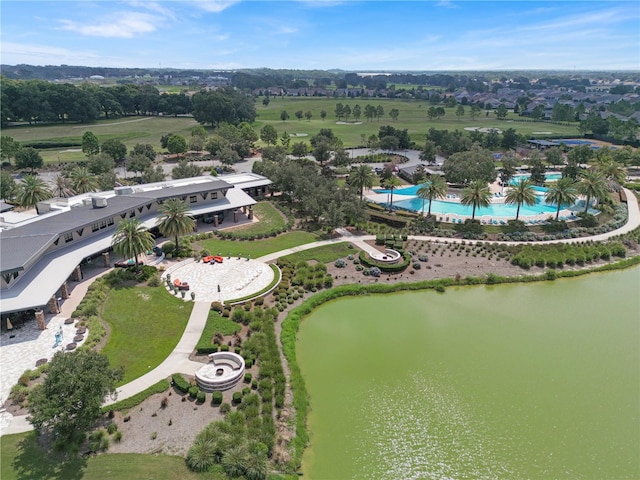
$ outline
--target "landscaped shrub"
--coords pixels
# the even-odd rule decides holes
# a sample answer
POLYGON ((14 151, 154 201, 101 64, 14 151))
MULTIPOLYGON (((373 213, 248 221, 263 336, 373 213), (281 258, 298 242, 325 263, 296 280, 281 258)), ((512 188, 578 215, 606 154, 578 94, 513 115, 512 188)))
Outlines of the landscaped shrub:
MULTIPOLYGON (((250 373, 245 373, 244 378, 244 383, 251 383, 252 379, 252 374, 250 373)), ((245 361, 245 365, 246 367, 246 363, 245 361)))
POLYGON ((206 393, 202 391, 198 391, 197 393, 196 400, 197 403, 204 403, 206 399, 206 393))
POLYGON ((195 399, 196 398, 199 391, 199 388, 196 386, 192 386, 188 389, 189 397, 193 399, 195 399))
POLYGON ((241 403, 243 395, 242 392, 234 392, 232 396, 232 403, 236 405, 240 403, 241 403))
POLYGON ((220 406, 220 411, 222 414, 226 414, 230 412, 231 410, 231 405, 230 405, 227 403, 222 403, 220 406))
POLYGON ((173 384, 177 390, 183 393, 188 393, 191 385, 190 384, 181 374, 175 374, 172 376, 172 380, 173 384))
POLYGON ((112 435, 113 434, 118 430, 118 428, 117 424, 112 422, 107 426, 107 430, 108 434, 112 435))
POLYGON ((418 262, 414 262, 413 265, 412 265, 415 270, 417 270, 421 269, 421 264, 418 262))
POLYGON ((212 396, 211 402, 212 406, 217 406, 222 404, 223 396, 222 392, 218 391, 213 391, 212 396))
POLYGON ((334 264, 337 268, 345 268, 347 265, 346 261, 344 259, 340 258, 341 259, 336 260, 334 264))
POLYGON ((221 302, 216 301, 211 303, 211 310, 215 311, 219 313, 223 312, 224 306, 221 302))

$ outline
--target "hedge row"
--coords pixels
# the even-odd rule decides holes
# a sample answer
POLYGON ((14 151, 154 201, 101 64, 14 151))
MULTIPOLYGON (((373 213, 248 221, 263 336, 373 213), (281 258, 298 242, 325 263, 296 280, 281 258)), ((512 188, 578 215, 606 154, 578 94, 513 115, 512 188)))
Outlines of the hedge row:
POLYGON ((564 264, 571 265, 577 264, 581 266, 592 261, 603 260, 609 260, 612 256, 623 258, 626 256, 626 250, 623 244, 619 242, 612 242, 605 244, 600 243, 583 245, 577 244, 533 245, 524 246, 511 260, 512 264, 527 269, 533 266, 555 268, 561 268, 564 264))
POLYGON ((107 406, 102 407, 101 411, 103 414, 108 413, 111 411, 119 411, 128 410, 138 405, 151 396, 155 394, 162 393, 170 388, 170 384, 168 380, 164 379, 157 383, 138 393, 126 399, 119 401, 107 406))
POLYGON ((175 387, 176 389, 182 393, 188 393, 191 386, 191 384, 180 374, 174 374, 172 377, 172 383, 175 387))

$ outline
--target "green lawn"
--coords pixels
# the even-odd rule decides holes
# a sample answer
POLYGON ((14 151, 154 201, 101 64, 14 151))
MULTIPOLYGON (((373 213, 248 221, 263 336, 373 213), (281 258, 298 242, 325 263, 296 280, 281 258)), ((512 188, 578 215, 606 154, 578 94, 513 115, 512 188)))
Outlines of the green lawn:
POLYGON ((322 246, 307 250, 298 252, 284 257, 282 257, 295 263, 302 261, 314 260, 320 263, 330 263, 340 258, 346 258, 349 254, 358 255, 359 250, 355 248, 348 242, 342 242, 340 243, 322 246))
POLYGON ((196 348, 210 347, 212 344, 212 340, 214 336, 218 332, 225 336, 232 335, 240 331, 242 326, 226 317, 222 317, 219 313, 210 310, 205 327, 199 340, 196 348))
POLYGON ((293 231, 282 234, 276 237, 251 241, 229 240, 224 240, 215 238, 194 242, 194 249, 196 244, 199 245, 198 249, 207 249, 213 254, 220 254, 225 257, 230 254, 233 256, 240 254, 244 256, 249 255, 254 259, 264 255, 300 245, 313 242, 319 240, 315 234, 302 231, 293 231))
POLYGON ((49 452, 45 453, 35 442, 36 435, 32 432, 5 436, 0 439, 0 479, 7 480, 119 480, 127 479, 146 480, 192 480, 212 478, 189 471, 182 457, 163 455, 117 454, 107 454, 84 458, 65 458, 49 452))
POLYGON ((123 384, 135 379, 152 370, 162 362, 176 346, 182 335, 188 321, 193 305, 171 295, 162 287, 138 287, 132 288, 119 288, 111 290, 103 308, 102 317, 110 326, 110 334, 106 345, 102 351, 109 359, 113 367, 125 366, 123 384))
MULTIPOLYGON (((509 112, 506 121, 498 121, 492 110, 487 117, 485 110, 473 121, 469 116, 470 106, 465 106, 465 116, 460 119, 455 115, 456 108, 445 108, 446 116, 434 121, 427 119, 427 111, 431 104, 423 100, 411 100, 376 98, 334 98, 312 97, 270 97, 270 104, 265 108, 260 97, 256 103, 257 117, 255 126, 258 131, 265 124, 272 124, 278 132, 279 138, 285 131, 290 134, 298 133, 307 134, 306 137, 292 138, 292 142, 304 141, 308 143, 309 137, 319 132, 320 128, 330 128, 343 142, 346 147, 362 145, 362 134, 367 138, 372 134, 377 135, 381 125, 390 125, 398 129, 407 129, 412 139, 420 145, 429 128, 453 130, 457 129, 462 130, 466 127, 497 128, 503 130, 510 127, 527 136, 536 131, 550 131, 554 134, 572 136, 579 134, 577 126, 566 126, 540 122, 509 122, 510 119, 522 118, 509 112), (360 119, 361 125, 337 125, 334 112, 337 102, 352 108, 358 103, 362 109, 368 104, 375 106, 380 105, 385 109, 385 116, 377 120, 369 121, 362 115, 360 119), (311 111, 312 115, 311 121, 297 119, 294 114, 298 110, 311 111), (387 113, 394 108, 399 110, 398 120, 394 123, 387 113), (290 118, 284 122, 279 118, 282 110, 286 110, 290 118), (320 116, 320 110, 325 110, 328 114, 323 122, 320 116)), ((356 120, 350 115, 349 121, 356 120)))
MULTIPOLYGON (((130 150, 136 143, 151 144, 159 152, 161 151, 160 140, 162 135, 169 133, 177 133, 189 138, 191 129, 198 124, 193 118, 181 117, 139 117, 134 116, 108 120, 102 120, 89 124, 76 124, 8 127, 3 129, 3 135, 8 135, 20 142, 41 141, 76 141, 80 144, 83 134, 87 131, 92 131, 101 143, 109 139, 116 139, 122 141, 130 150)), ((46 163, 51 163, 83 160, 87 159, 82 152, 68 152, 80 147, 67 147, 56 149, 48 149, 40 151, 46 163)))
POLYGON ((259 219, 259 222, 250 224, 233 230, 235 232, 248 235, 255 234, 262 234, 267 233, 285 226, 286 221, 282 214, 268 201, 262 201, 253 206, 254 215, 259 219))

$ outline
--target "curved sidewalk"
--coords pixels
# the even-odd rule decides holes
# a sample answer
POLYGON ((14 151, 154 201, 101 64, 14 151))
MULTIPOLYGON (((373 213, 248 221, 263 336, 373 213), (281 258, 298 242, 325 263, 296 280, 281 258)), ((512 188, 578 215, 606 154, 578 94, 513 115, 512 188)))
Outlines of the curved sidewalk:
MULTIPOLYGON (((117 389, 115 397, 105 401, 105 406, 130 397, 140 392, 175 373, 183 373, 191 376, 203 363, 189 361, 189 357, 195 348, 206 323, 211 303, 198 301, 194 305, 187 325, 180 340, 175 348, 169 355, 158 367, 139 378, 128 383, 117 389)), ((625 225, 613 231, 590 237, 534 242, 526 242, 546 244, 559 243, 580 243, 588 240, 601 241, 630 232, 640 226, 640 207, 636 197, 631 191, 624 189, 628 202, 628 219, 625 225)), ((256 259, 265 262, 272 261, 282 256, 326 245, 347 241, 366 251, 372 248, 366 241, 375 239, 374 235, 356 236, 344 229, 337 229, 341 237, 306 244, 265 255, 256 259)), ((0 436, 28 431, 34 427, 26 420, 26 416, 17 416, 9 419, 8 426, 1 428, 0 436)), ((410 236, 409 239, 425 241, 446 241, 452 243, 459 243, 463 241, 473 244, 473 241, 460 239, 424 236, 410 236)), ((508 242, 502 241, 497 243, 511 245, 521 245, 525 242, 508 242)), ((83 296, 75 299, 76 305, 82 300, 83 296)), ((82 291, 86 292, 87 284, 82 291)), ((71 301, 68 308, 72 307, 71 301)))

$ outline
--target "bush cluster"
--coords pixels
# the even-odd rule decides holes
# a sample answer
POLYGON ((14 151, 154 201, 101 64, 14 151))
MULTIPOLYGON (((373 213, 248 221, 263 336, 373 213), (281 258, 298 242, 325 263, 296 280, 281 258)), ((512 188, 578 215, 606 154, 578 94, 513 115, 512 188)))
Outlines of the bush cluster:
POLYGON ((182 393, 189 393, 189 389, 191 388, 191 384, 180 374, 174 374, 172 377, 172 383, 175 387, 176 389, 182 393))

